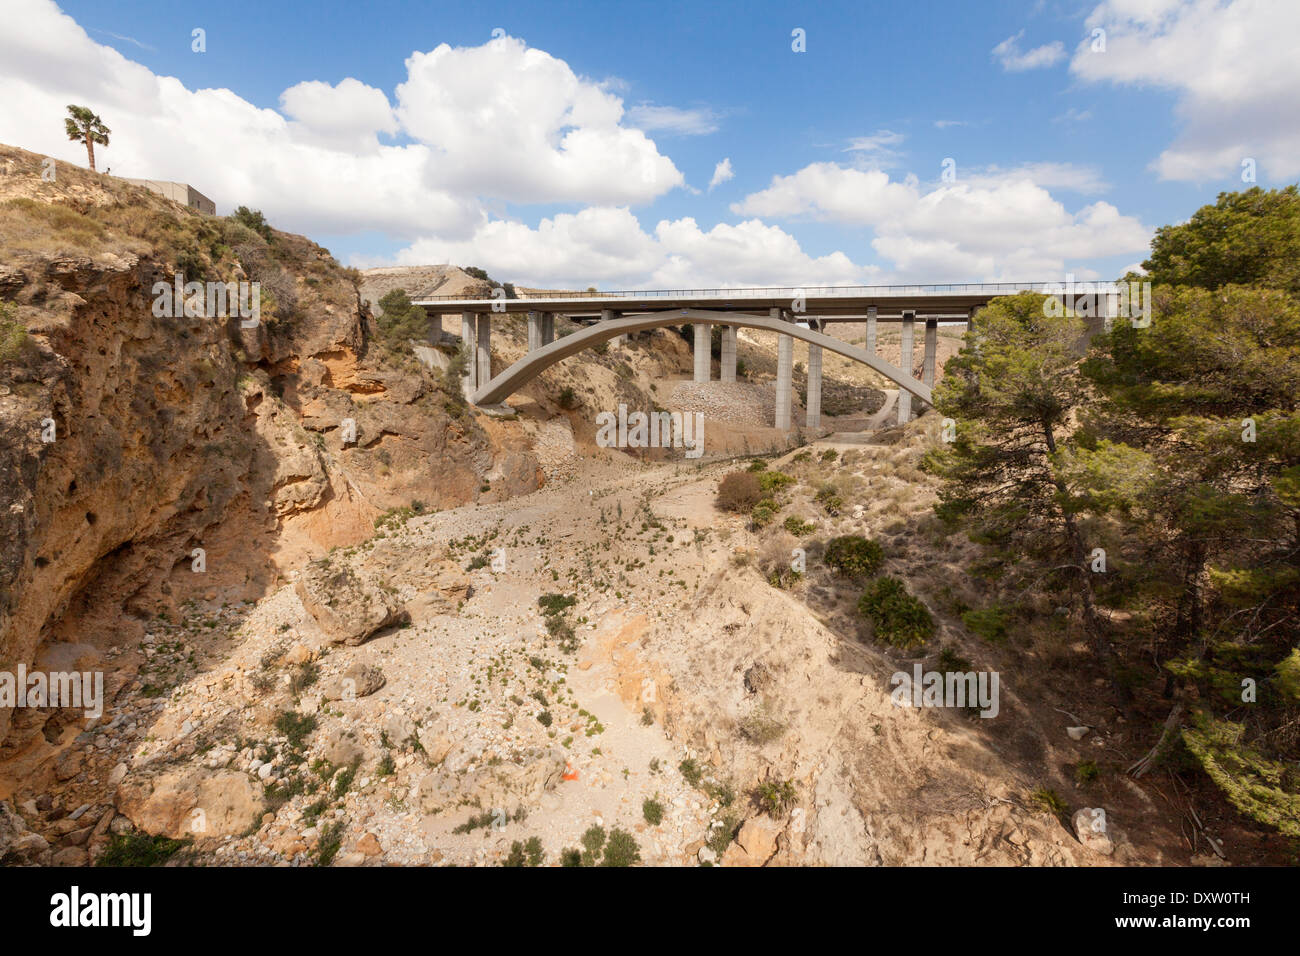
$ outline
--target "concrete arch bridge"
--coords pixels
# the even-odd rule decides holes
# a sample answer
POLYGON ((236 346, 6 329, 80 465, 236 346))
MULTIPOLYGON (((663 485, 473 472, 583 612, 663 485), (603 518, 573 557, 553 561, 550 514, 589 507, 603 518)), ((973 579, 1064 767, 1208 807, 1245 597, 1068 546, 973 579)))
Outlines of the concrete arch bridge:
POLYGON ((791 429, 793 340, 808 342, 806 425, 813 428, 820 424, 823 349, 829 350, 874 369, 899 386, 898 422, 912 418, 913 398, 926 405, 932 401, 939 321, 971 323, 979 309, 996 296, 1049 289, 1046 283, 985 283, 913 286, 727 289, 548 294, 514 298, 467 299, 435 296, 414 300, 437 322, 443 315, 461 313, 461 335, 473 355, 468 376, 471 401, 477 405, 496 405, 556 363, 603 342, 619 343, 629 334, 658 327, 694 325, 694 381, 709 382, 711 325, 722 325, 721 382, 736 381, 737 328, 743 327, 773 332, 778 335, 775 428, 791 429), (494 315, 527 313, 529 354, 493 377, 491 373, 491 322, 494 315), (900 324, 902 369, 877 355, 876 335, 879 322, 900 324), (865 339, 861 347, 824 333, 831 322, 865 323, 865 339), (566 315, 586 327, 556 340, 554 333, 554 314, 566 315), (921 379, 911 375, 918 322, 923 330, 921 379))

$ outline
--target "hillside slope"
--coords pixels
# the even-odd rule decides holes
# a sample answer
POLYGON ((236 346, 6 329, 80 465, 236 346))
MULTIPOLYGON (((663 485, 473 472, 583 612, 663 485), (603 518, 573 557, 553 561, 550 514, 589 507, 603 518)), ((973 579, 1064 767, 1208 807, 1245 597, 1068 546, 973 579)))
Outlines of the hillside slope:
MULTIPOLYGON (((40 155, 0 146, 9 174, 0 178, 0 297, 6 304, 6 352, 0 376, 0 563, 0 660, 32 664, 41 645, 63 639, 85 660, 141 632, 143 619, 176 615, 178 606, 196 597, 256 598, 309 555, 367 538, 377 517, 395 508, 444 508, 476 499, 487 473, 499 474, 498 495, 533 489, 543 479, 535 459, 505 423, 486 433, 433 372, 379 339, 357 289, 358 277, 305 238, 194 212, 125 182, 60 164, 54 182, 42 180, 40 155), (177 272, 189 279, 261 282, 261 323, 244 329, 236 318, 155 317, 154 282, 172 283, 177 272), (339 426, 349 417, 356 422, 357 442, 344 444, 339 426), (206 552, 203 574, 190 570, 196 547, 206 552)), ((57 740, 58 713, 30 708, 19 713, 5 752, 20 750, 44 736, 57 740)), ((0 739, 9 731, 10 710, 0 711, 0 739)))

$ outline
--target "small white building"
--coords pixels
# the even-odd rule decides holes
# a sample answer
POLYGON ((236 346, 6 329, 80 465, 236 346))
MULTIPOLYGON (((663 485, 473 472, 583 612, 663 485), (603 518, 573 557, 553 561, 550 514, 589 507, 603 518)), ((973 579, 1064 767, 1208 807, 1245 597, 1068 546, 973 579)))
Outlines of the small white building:
POLYGON ((215 215, 215 203, 188 184, 126 177, 118 177, 125 181, 148 189, 158 194, 208 215, 215 215))

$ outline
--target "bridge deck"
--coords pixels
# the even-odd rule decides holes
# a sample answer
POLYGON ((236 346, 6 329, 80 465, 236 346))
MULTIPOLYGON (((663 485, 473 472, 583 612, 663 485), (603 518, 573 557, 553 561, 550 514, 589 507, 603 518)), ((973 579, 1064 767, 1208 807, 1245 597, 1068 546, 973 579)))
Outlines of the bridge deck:
POLYGON ((878 319, 898 319, 905 310, 927 316, 967 317, 971 309, 985 305, 992 297, 1024 291, 1047 291, 1061 284, 1008 282, 931 285, 832 287, 785 287, 522 294, 516 298, 466 298, 447 296, 423 297, 413 301, 431 313, 483 312, 516 313, 533 311, 558 312, 572 317, 599 316, 604 309, 627 315, 688 309, 766 314, 770 308, 793 309, 794 300, 802 298, 806 314, 835 321, 862 321, 871 307, 876 307, 878 319))

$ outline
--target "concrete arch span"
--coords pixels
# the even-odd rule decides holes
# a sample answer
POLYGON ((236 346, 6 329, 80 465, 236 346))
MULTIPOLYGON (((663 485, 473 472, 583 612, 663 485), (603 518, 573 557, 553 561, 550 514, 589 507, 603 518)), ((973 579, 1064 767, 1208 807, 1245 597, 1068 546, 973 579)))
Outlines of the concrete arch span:
POLYGON ((503 371, 477 390, 471 399, 475 405, 498 404, 555 364, 583 350, 628 333, 681 324, 712 324, 736 326, 764 330, 804 341, 868 366, 927 404, 932 404, 932 390, 928 385, 864 349, 820 332, 780 318, 746 313, 690 309, 680 309, 605 319, 533 351, 503 371))

